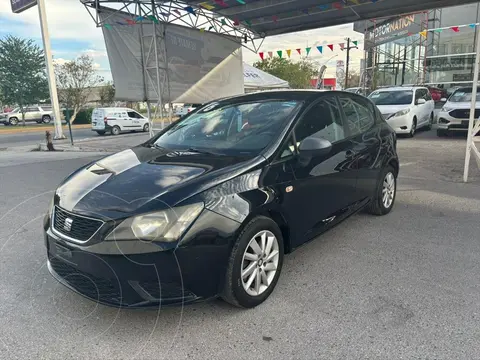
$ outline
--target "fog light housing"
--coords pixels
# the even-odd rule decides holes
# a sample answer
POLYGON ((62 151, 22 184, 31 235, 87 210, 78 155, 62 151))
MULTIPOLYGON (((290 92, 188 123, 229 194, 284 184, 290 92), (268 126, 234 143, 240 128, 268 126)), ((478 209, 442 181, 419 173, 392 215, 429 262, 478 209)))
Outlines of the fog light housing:
POLYGON ((449 120, 443 118, 439 118, 439 123, 442 124, 447 124, 451 121, 447 121, 449 120))

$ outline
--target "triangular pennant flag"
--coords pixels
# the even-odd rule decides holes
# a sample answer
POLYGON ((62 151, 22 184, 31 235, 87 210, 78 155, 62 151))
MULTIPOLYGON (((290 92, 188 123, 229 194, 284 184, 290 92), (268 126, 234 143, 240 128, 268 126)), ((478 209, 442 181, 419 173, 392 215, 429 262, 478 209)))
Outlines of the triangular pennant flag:
POLYGON ((334 45, 332 44, 328 44, 330 45, 326 45, 333 51, 334 45))
POLYGON ((233 22, 234 27, 235 26, 238 26, 240 24, 238 19, 236 17, 233 22))
POLYGON ((201 2, 203 3, 199 3, 200 6, 208 10, 212 10, 215 9, 215 6, 209 4, 205 2, 201 2))
POLYGON ((269 58, 272 58, 273 56, 273 52, 271 51, 268 52, 269 58))
POLYGON ((328 4, 324 4, 322 5, 318 5, 318 8, 323 11, 327 10, 329 9, 329 5, 328 4))
POLYGON ((200 28, 200 32, 203 32, 201 33, 205 32, 205 28, 200 28))
POLYGON ((195 11, 192 6, 188 6, 184 8, 184 10, 191 14, 196 15, 195 11))
POLYGON ((321 53, 323 53, 323 46, 317 46, 317 50, 321 53))
POLYGON ((306 50, 306 55, 308 56, 311 50, 311 47, 307 47, 306 50))
POLYGON ((123 22, 117 21, 115 22, 119 25, 125 25, 123 22))
POLYGON ((343 4, 339 2, 336 2, 332 4, 335 9, 340 10, 343 8, 343 4))
POLYGON ((444 29, 435 29, 435 32, 441 33, 443 30, 444 29))
POLYGON ((130 25, 134 25, 137 23, 135 21, 130 19, 126 19, 127 23, 130 25))
POLYGON ((103 26, 107 29, 111 29, 113 27, 109 24, 106 24, 103 26))
POLYGON ((215 28, 213 27, 215 26, 210 26, 208 30, 209 31, 215 28))
POLYGON ((158 19, 154 16, 153 15, 149 15, 147 18, 157 24, 159 23, 158 19))
POLYGON ((301 54, 301 49, 299 48, 295 50, 297 51, 300 56, 301 54))
POLYGON ((221 24, 223 25, 227 25, 226 21, 223 17, 221 20, 221 24))
POLYGON ((352 41, 352 43, 356 46, 358 46, 358 41, 352 41))
POLYGON ((340 43, 339 45, 341 50, 344 50, 345 44, 344 43, 340 43))
POLYGON ((261 60, 264 60, 264 52, 259 52, 259 57, 260 55, 261 60))
POLYGON ((237 0, 238 3, 245 5, 246 4, 244 0, 237 0))
POLYGON ((227 7, 227 4, 222 0, 215 0, 216 3, 224 7, 227 7))
POLYGON ((143 16, 138 16, 136 19, 137 22, 141 21, 145 19, 143 16))
POLYGON ((251 27, 252 25, 251 21, 249 20, 245 20, 245 23, 249 26, 251 27))
POLYGON ((278 50, 277 53, 280 58, 282 58, 282 50, 278 50))
POLYGON ((473 23, 473 24, 468 25, 472 28, 475 28, 476 26, 477 25, 473 23))
POLYGON ((458 26, 454 26, 450 28, 455 32, 459 32, 460 31, 458 26))
POLYGON ((418 33, 420 34, 420 35, 425 38, 427 37, 427 31, 425 30, 418 33))
POLYGON ((291 49, 287 49, 286 52, 289 59, 291 55, 291 49))
POLYGON ((350 0, 350 2, 355 4, 358 5, 359 5, 359 0, 350 0))
POLYGON ((174 9, 174 12, 178 15, 179 15, 180 17, 181 13, 178 9, 174 9))

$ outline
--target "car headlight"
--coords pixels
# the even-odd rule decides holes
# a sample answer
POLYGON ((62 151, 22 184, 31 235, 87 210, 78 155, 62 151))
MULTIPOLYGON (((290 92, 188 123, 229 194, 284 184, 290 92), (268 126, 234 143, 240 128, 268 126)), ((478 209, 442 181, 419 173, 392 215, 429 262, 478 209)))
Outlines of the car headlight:
POLYGON ((443 106, 441 110, 441 112, 448 112, 454 109, 452 108, 447 106, 443 106))
POLYGON ((396 117, 403 116, 409 113, 410 112, 410 108, 406 108, 406 109, 400 111, 394 114, 392 117, 396 117))
POLYGON ((178 240, 199 215, 204 207, 204 203, 198 203, 187 205, 161 211, 141 215, 126 219, 115 228, 106 238, 107 241, 113 241, 132 240, 136 239, 145 241, 166 242, 173 242, 178 240))

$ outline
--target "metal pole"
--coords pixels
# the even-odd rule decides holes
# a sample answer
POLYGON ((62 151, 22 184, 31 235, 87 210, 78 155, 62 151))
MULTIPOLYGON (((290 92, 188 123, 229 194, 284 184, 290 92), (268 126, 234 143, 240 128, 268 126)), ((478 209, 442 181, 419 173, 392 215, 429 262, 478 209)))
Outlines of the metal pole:
MULTIPOLYGON (((158 111, 158 107, 160 107, 161 111, 160 115, 162 118, 162 130, 164 127, 163 110, 162 95, 162 91, 160 83, 160 75, 159 66, 158 51, 156 23, 154 21, 153 24, 153 36, 154 46, 156 65, 156 71, 157 83, 156 81, 158 98, 157 107, 155 113, 155 115, 158 111)), ((154 137, 153 129, 154 128, 150 128, 150 137, 154 137)), ((160 28, 163 29, 163 27, 160 28)), ((153 120, 152 123, 153 125, 153 120)))
POLYGON ((54 139, 64 139, 66 138, 63 132, 57 90, 55 75, 54 70, 52 53, 47 21, 45 4, 45 0, 37 0, 39 14, 40 24, 42 35, 47 71, 47 77, 49 85, 49 91, 53 109, 55 133, 54 139))
POLYGON ((464 174, 463 178, 464 182, 468 181, 469 166, 473 137, 474 136, 473 131, 475 115, 476 103, 477 90, 479 73, 480 51, 480 27, 476 25, 476 50, 474 71, 472 83, 472 95, 470 111, 468 132, 465 161, 464 168, 464 174))
POLYGON ((347 38, 347 48, 346 63, 345 78, 345 82, 344 87, 345 85, 345 89, 348 88, 348 82, 349 70, 350 52, 350 38, 347 38))

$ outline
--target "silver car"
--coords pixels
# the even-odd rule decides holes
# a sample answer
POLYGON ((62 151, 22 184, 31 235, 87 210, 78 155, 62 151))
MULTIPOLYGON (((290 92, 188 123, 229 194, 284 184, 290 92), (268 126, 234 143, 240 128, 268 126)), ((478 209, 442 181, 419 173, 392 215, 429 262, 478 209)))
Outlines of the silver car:
MULTIPOLYGON (((52 106, 48 105, 43 105, 41 106, 30 106, 26 107, 25 116, 25 121, 28 122, 36 121, 38 123, 42 123, 49 124, 53 118, 53 111, 52 106)), ((19 108, 15 108, 12 112, 0 114, 0 122, 6 125, 16 125, 22 121, 22 114, 19 108)))

